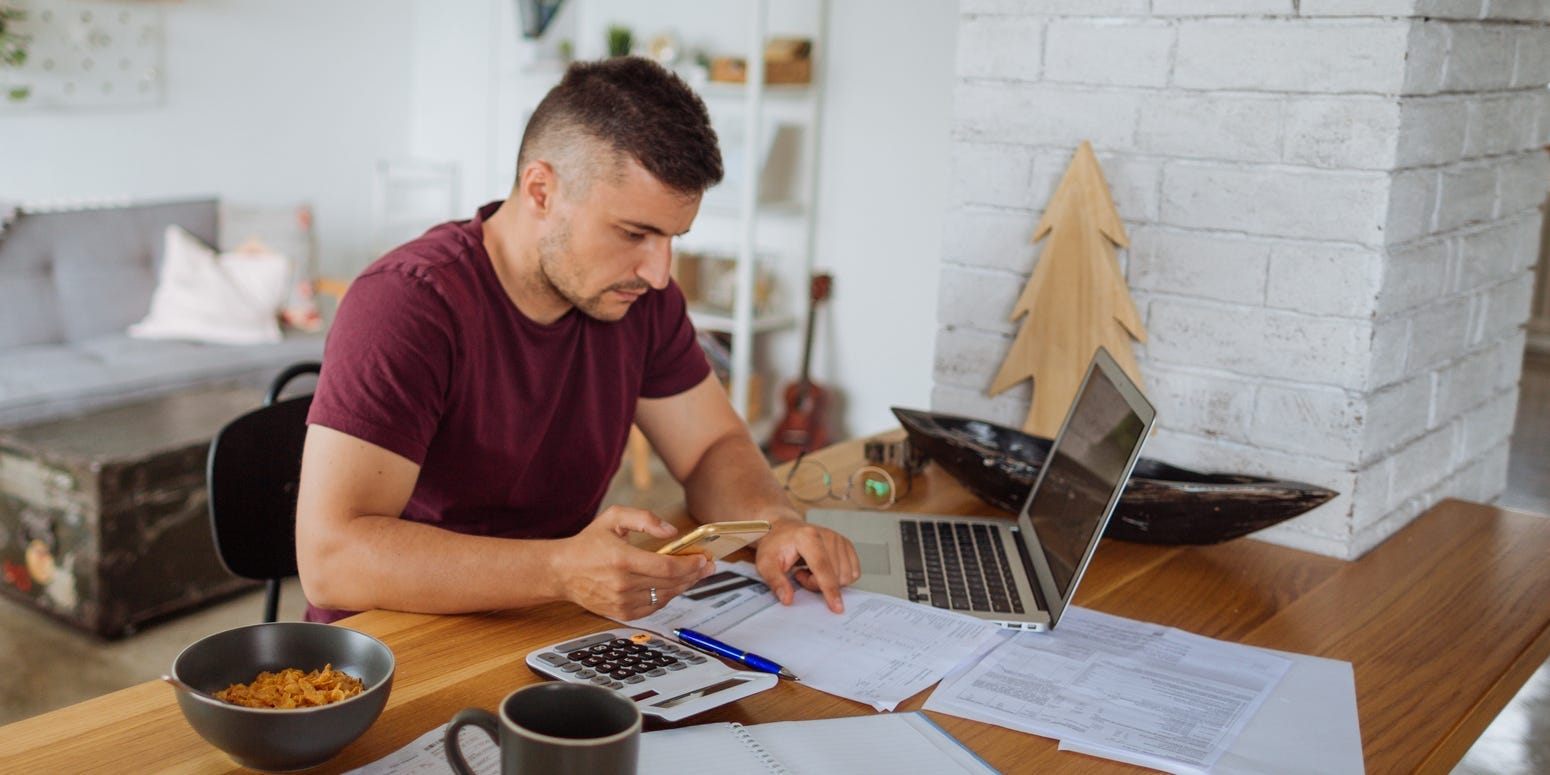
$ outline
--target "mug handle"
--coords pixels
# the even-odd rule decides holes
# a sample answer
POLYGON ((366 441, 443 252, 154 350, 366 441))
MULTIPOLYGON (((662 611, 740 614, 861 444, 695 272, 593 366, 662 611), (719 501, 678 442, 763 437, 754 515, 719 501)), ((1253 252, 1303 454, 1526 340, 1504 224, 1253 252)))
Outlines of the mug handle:
POLYGON ((498 746, 499 742, 499 722, 495 715, 481 708, 466 708, 455 715, 444 733, 444 749, 449 764, 458 775, 475 775, 465 760, 459 747, 458 734, 462 727, 472 725, 484 730, 498 746))

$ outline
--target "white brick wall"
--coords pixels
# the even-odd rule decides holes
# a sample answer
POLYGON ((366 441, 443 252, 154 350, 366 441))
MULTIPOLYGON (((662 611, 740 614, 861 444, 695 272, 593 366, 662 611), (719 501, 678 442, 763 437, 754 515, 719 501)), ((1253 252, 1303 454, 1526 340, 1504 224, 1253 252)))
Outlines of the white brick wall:
POLYGON ((952 201, 965 204, 999 206, 1009 208, 1028 208, 1032 206, 1029 187, 1034 151, 1024 146, 1005 144, 992 144, 961 142, 952 147, 951 167, 952 171, 950 196, 952 201))
POLYGON ((1147 93, 1143 98, 1140 109, 1140 125, 1147 129, 1136 137, 1137 150, 1177 158, 1270 162, 1280 159, 1281 149, 1283 98, 1274 95, 1228 94, 1224 95, 1195 92, 1162 91, 1147 93))
MULTIPOLYGON (((1403 86, 1403 94, 1431 94, 1441 91, 1448 63, 1448 54, 1451 43, 1450 27, 1444 22, 1417 21, 1410 24, 1409 41, 1403 86)), ((1328 0, 1333 3, 1342 0, 1328 0)))
POLYGON ((1153 0, 1152 11, 1157 16, 1178 16, 1215 15, 1238 16, 1269 15, 1288 15, 1295 11, 1295 3, 1291 0, 1153 0))
POLYGON ((1451 92, 1466 92, 1506 88, 1511 85, 1516 49, 1516 40, 1510 29, 1497 25, 1479 25, 1463 24, 1452 27, 1452 36, 1447 68, 1443 82, 1443 90, 1451 92))
POLYGON ((1550 1, 1522 0, 963 0, 950 205, 943 245, 933 408, 1019 427, 1031 394, 1026 382, 992 399, 984 394, 1017 329, 1008 315, 1043 247, 1028 241, 1078 142, 1092 141, 1132 241, 1116 254, 1151 339, 1135 349, 1161 425, 1146 454, 1184 467, 1280 477, 1323 484, 1341 493, 1327 505, 1261 535, 1268 540, 1343 557, 1356 557, 1443 497, 1493 498, 1502 488, 1540 221, 1539 205, 1550 187, 1550 89, 1550 1))
POLYGON ((1337 244, 1301 241, 1284 241, 1276 244, 1272 251, 1266 287, 1265 304, 1270 308, 1327 316, 1351 316, 1355 310, 1371 310, 1382 286, 1383 253, 1378 249, 1337 244), (1318 278, 1319 282, 1310 282, 1310 278, 1318 278))
POLYGON ((1299 99, 1287 104, 1284 119, 1285 128, 1284 159, 1289 163, 1311 167, 1347 169, 1388 170, 1394 166, 1396 150, 1394 139, 1400 124, 1400 105, 1390 97, 1360 96, 1351 97, 1299 99))
POLYGON ((1132 147, 1140 98, 1138 94, 1120 91, 1099 91, 1084 87, 1032 84, 966 81, 958 89, 955 101, 955 134, 964 139, 994 142, 1073 147, 1086 139, 1098 148, 1132 147))
POLYGON ((1395 22, 1364 21, 1347 23, 1328 22, 1315 25, 1291 20, 1222 22, 1215 20, 1181 22, 1172 84, 1189 89, 1222 90, 1239 89, 1259 91, 1318 93, 1396 93, 1401 87, 1405 73, 1393 64, 1404 60, 1409 25, 1395 22))
POLYGON ((1039 79, 1042 71, 1042 47, 1046 22, 1040 17, 970 17, 960 26, 958 38, 958 72, 960 76, 1035 81, 1039 79))
POLYGON ((1130 282, 1134 288, 1181 296, 1194 296, 1228 302, 1257 301, 1265 299, 1267 275, 1273 243, 1237 235, 1167 229, 1156 232, 1147 250, 1131 250, 1130 282))
POLYGON ((1461 155, 1470 121, 1471 105, 1467 99, 1450 96, 1411 99, 1401 102, 1397 141, 1390 139, 1395 148, 1395 166, 1402 167, 1443 164, 1458 159, 1461 155))
MULTIPOLYGON (((1323 171, 1305 168, 1249 166, 1178 161, 1164 168, 1162 222, 1189 228, 1226 230, 1275 236, 1344 241, 1380 246, 1383 241, 1383 222, 1388 203, 1388 174, 1376 172, 1323 171)), ((1485 170, 1479 174, 1494 190, 1494 170, 1485 170)))
POLYGON ((1051 82, 1069 82, 1110 86, 1165 86, 1168 78, 1168 61, 1174 45, 1175 29, 1171 24, 1080 20, 1051 21, 1048 30, 1048 44, 1045 50, 1045 77, 1051 82))

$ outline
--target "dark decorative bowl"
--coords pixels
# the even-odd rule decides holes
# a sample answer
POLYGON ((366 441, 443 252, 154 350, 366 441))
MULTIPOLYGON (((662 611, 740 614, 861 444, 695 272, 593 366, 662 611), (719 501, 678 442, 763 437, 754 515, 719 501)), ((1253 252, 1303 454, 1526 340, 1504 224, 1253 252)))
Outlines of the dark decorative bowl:
POLYGON ((236 628, 211 635, 188 646, 174 660, 171 674, 205 694, 196 696, 178 689, 176 697, 188 723, 206 740, 229 755, 239 765, 260 771, 283 772, 309 768, 326 762, 361 735, 379 716, 390 693, 396 662, 390 649, 378 639, 341 626, 300 622, 278 622, 236 628), (277 672, 288 667, 311 672, 327 664, 363 681, 364 691, 354 697, 320 707, 293 709, 256 709, 230 704, 208 696, 234 683, 251 683, 261 671, 277 672))
MULTIPOLYGON (((1153 544, 1212 544, 1236 538, 1295 517, 1333 498, 1337 492, 1301 482, 1269 479, 1237 474, 1200 473, 1140 457, 1105 533, 1106 537, 1153 544)), ((1051 440, 981 420, 895 407, 891 409, 906 430, 912 449, 933 460, 979 498, 993 506, 1015 514, 1020 511, 1049 451, 1051 440)))

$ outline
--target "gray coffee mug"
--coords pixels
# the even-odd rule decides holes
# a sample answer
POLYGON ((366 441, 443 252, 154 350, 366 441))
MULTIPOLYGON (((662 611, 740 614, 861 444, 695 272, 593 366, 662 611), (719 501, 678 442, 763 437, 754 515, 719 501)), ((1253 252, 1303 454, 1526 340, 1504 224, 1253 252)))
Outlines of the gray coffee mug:
POLYGON ((444 746, 448 762, 459 775, 473 775, 458 745, 458 731, 469 724, 483 729, 500 747, 501 775, 635 775, 643 717, 633 702, 614 691, 593 685, 552 682, 526 686, 511 693, 501 702, 499 716, 480 708, 466 708, 455 715, 445 731, 444 746))

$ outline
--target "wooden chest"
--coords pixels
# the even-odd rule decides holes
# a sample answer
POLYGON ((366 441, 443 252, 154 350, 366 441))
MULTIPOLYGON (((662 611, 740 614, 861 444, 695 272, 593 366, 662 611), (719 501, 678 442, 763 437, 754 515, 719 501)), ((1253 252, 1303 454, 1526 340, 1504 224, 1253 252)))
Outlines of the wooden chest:
POLYGON ((227 572, 217 558, 209 526, 205 473, 208 443, 223 424, 260 404, 262 388, 230 385, 198 389, 69 418, 0 430, 0 563, 4 594, 105 638, 116 638, 133 632, 141 625, 254 585, 227 572))

